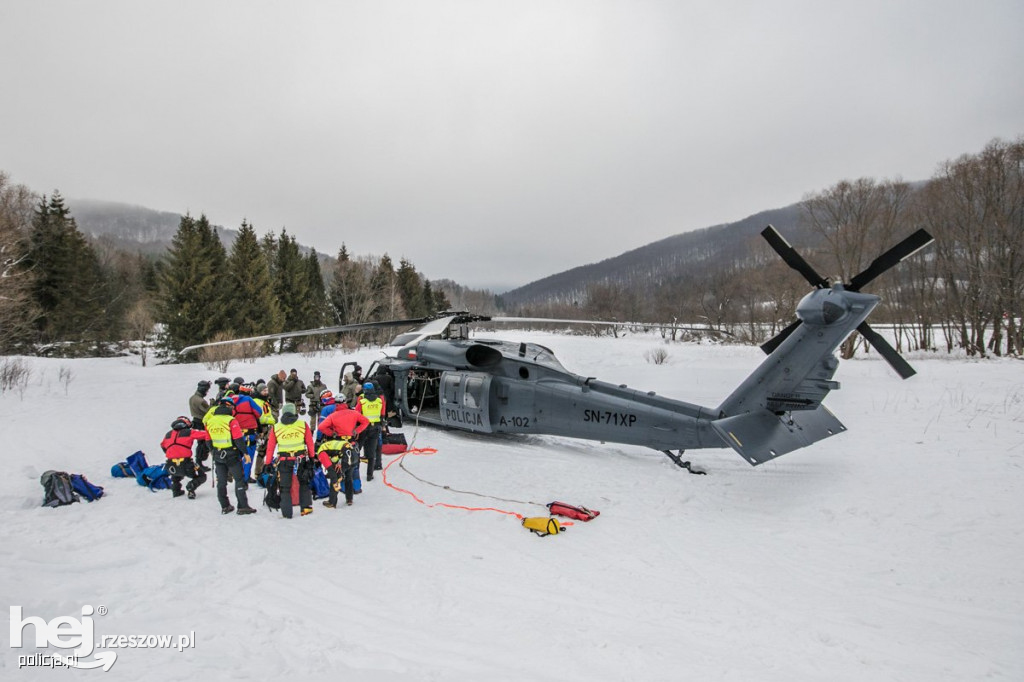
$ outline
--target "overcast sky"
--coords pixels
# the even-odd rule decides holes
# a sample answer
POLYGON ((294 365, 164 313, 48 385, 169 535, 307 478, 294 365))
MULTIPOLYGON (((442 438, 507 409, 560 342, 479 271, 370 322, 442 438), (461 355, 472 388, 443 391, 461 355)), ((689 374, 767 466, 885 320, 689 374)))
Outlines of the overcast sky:
POLYGON ((407 257, 430 279, 449 278, 473 287, 507 288, 612 256, 665 237, 793 203, 846 177, 928 179, 941 162, 981 150, 992 138, 1014 139, 1024 133, 1024 3, 1020 0, 831 2, 824 0, 759 2, 446 0, 289 2, 3 0, 0 4, 0 169, 37 192, 125 202, 165 211, 204 213, 216 224, 237 228, 245 217, 260 234, 285 228, 302 243, 334 256, 343 241, 352 253, 407 257))

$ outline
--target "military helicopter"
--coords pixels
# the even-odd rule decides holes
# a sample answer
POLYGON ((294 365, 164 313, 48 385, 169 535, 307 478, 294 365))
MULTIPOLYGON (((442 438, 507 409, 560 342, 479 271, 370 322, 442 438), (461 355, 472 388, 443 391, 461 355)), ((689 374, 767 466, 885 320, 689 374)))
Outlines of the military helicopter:
POLYGON ((682 456, 689 449, 731 447, 753 467, 847 430, 821 401, 840 385, 832 379, 839 364, 833 352, 856 329, 905 380, 915 371, 865 320, 882 299, 860 291, 863 286, 934 241, 928 233, 921 229, 888 250, 847 283, 832 283, 820 276, 770 224, 761 234, 789 266, 801 273, 814 288, 796 307, 797 320, 761 347, 769 356, 717 407, 701 406, 571 373, 562 365, 551 350, 537 343, 469 338, 469 323, 531 321, 607 324, 590 321, 492 317, 460 312, 419 319, 345 325, 191 346, 182 352, 214 345, 416 324, 421 327, 396 337, 380 359, 366 373, 366 377, 387 378, 392 387, 389 400, 405 420, 485 434, 545 434, 650 447, 666 454, 675 464, 698 474, 682 456))

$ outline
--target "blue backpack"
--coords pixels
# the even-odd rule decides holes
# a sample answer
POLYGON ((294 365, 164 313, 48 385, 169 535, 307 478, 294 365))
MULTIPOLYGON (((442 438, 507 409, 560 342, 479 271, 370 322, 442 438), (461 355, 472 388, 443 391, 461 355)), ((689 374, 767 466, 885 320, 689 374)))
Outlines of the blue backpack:
POLYGON ((329 483, 324 472, 321 468, 317 467, 310 483, 314 499, 328 498, 330 493, 329 483))
POLYGON ((134 474, 126 462, 120 462, 120 463, 113 465, 111 469, 111 476, 117 478, 121 478, 134 477, 134 474))
POLYGON ((78 474, 71 474, 70 477, 71 486, 76 493, 88 502, 96 500, 103 496, 104 491, 103 487, 92 484, 84 475, 78 474))
POLYGON ((149 465, 143 451, 137 451, 127 458, 125 462, 113 466, 111 472, 114 477, 133 475, 139 485, 146 486, 151 491, 171 488, 171 478, 163 465, 149 465))
POLYGON ((167 489, 171 487, 172 480, 164 465, 152 465, 144 469, 141 476, 138 480, 139 483, 148 487, 150 491, 155 492, 156 490, 167 489))

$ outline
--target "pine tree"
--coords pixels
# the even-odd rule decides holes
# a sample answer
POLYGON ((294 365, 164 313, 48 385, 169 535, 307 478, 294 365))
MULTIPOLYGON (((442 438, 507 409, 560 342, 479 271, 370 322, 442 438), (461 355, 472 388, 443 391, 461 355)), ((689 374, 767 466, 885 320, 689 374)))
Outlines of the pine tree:
POLYGON ((422 296, 427 310, 427 314, 433 314, 451 309, 452 305, 442 289, 434 290, 429 280, 424 279, 424 283, 422 296))
POLYGON ((380 259, 370 283, 373 296, 378 304, 374 311, 374 320, 398 319, 403 313, 396 274, 390 257, 386 254, 380 259))
POLYGON ((327 295, 318 255, 315 251, 311 251, 304 260, 306 278, 309 294, 306 300, 306 318, 308 327, 312 328, 324 325, 328 317, 327 295))
POLYGON ((229 319, 230 330, 233 335, 244 337, 275 333, 282 330, 283 317, 273 290, 269 263, 252 226, 244 219, 227 260, 227 274, 232 292, 229 319))
POLYGON ((95 251, 78 229, 59 192, 55 191, 48 203, 44 195, 34 215, 28 262, 35 274, 33 296, 42 313, 37 322, 37 329, 43 342, 65 341, 95 343, 101 340, 103 313, 101 302, 103 278, 95 251))
POLYGON ((420 275, 416 271, 414 265, 403 257, 396 275, 398 289, 406 314, 411 317, 422 317, 428 313, 428 306, 423 295, 423 286, 420 275))
POLYGON ((188 215, 182 217, 168 253, 159 270, 158 279, 160 285, 158 318, 164 325, 163 345, 170 350, 177 350, 187 345, 209 341, 218 333, 226 329, 228 318, 227 298, 231 289, 224 274, 226 266, 226 255, 223 247, 204 215, 197 220, 188 215))
MULTIPOLYGON (((274 276, 274 290, 283 314, 283 325, 285 330, 299 330, 307 328, 306 310, 306 300, 310 296, 307 272, 295 238, 288 235, 283 228, 277 243, 274 276)), ((298 341, 294 339, 284 341, 284 347, 294 351, 297 347, 298 341)))

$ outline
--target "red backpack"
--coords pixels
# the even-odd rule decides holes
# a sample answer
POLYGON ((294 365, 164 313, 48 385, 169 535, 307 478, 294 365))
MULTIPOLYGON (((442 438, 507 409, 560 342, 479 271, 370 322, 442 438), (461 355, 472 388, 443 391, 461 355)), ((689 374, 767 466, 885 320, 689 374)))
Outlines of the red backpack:
POLYGON ((562 516, 586 522, 591 520, 599 515, 600 511, 594 511, 581 506, 576 506, 561 502, 556 501, 546 505, 549 509, 551 515, 555 515, 562 516))

